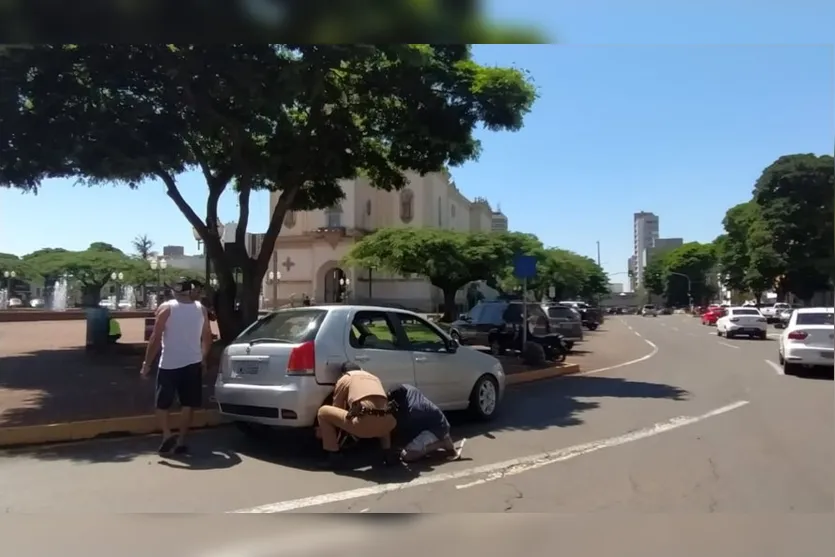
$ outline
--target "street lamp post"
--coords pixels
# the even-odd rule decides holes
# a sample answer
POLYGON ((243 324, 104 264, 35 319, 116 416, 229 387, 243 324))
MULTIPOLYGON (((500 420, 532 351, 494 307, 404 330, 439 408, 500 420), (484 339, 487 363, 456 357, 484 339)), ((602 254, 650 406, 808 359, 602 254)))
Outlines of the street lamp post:
POLYGON ((16 276, 15 271, 4 271, 3 275, 6 280, 6 294, 5 298, 6 298, 5 302, 6 308, 10 307, 8 304, 11 297, 11 287, 12 281, 16 276))
POLYGON ((272 289, 271 302, 272 309, 277 309, 278 291, 278 287, 280 280, 281 282, 282 275, 280 271, 269 271, 267 278, 267 283, 272 285, 272 289))
POLYGON ((111 280, 116 283, 116 292, 115 296, 114 309, 119 310, 120 292, 121 285, 124 280, 124 273, 120 272, 113 272, 111 275, 111 280))
POLYGON ((669 274, 684 277, 687 281, 687 286, 688 305, 691 309, 693 304, 692 295, 692 284, 691 280, 689 276, 685 274, 677 272, 669 272, 669 274))
POLYGON ((148 258, 149 264, 151 269, 157 272, 157 298, 159 301, 159 296, 161 292, 162 286, 162 273, 167 267, 167 261, 164 257, 153 256, 148 258))
POLYGON ((350 278, 344 277, 339 279, 340 289, 340 301, 344 303, 347 298, 348 290, 350 286, 351 282, 350 278))

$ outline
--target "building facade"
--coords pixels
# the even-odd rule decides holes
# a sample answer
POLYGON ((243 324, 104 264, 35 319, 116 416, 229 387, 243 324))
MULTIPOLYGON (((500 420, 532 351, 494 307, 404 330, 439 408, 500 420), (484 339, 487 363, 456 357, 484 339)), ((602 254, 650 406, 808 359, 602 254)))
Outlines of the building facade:
POLYGON ((659 236, 659 217, 653 213, 641 211, 633 214, 633 254, 636 260, 633 271, 635 276, 637 285, 643 285, 643 274, 645 266, 643 262, 643 256, 646 249, 654 246, 654 242, 659 236))
POLYGON ((641 255, 641 264, 643 269, 645 269, 653 259, 658 257, 669 251, 677 248, 683 245, 683 238, 656 238, 651 246, 646 248, 641 255))
POLYGON ((491 217, 492 221, 491 230, 494 232, 507 232, 509 228, 508 227, 508 220, 506 216, 501 211, 500 206, 497 206, 496 211, 493 211, 491 217))
MULTIPOLYGON (((265 283, 263 289, 266 305, 279 305, 308 296, 317 303, 330 303, 349 299, 358 303, 390 303, 425 311, 434 311, 442 302, 441 292, 419 276, 397 276, 377 270, 345 267, 340 263, 353 244, 367 234, 381 228, 416 227, 478 232, 494 230, 494 212, 485 199, 477 198, 471 201, 464 196, 445 171, 422 176, 407 171, 407 186, 400 191, 388 192, 372 187, 367 178, 342 181, 345 197, 340 204, 325 210, 287 212, 277 243, 271 266, 272 275, 281 277, 278 285, 265 283)), ((270 199, 270 215, 274 211, 279 195, 274 193, 270 199)), ((458 298, 465 299, 465 292, 460 292, 458 298)))

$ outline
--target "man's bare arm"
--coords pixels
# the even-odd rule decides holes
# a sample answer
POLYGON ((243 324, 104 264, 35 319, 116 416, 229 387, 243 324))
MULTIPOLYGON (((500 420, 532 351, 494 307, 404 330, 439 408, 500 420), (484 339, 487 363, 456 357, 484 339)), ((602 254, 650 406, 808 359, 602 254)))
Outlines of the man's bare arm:
POLYGON ((150 366, 160 351, 162 337, 165 326, 170 315, 170 308, 167 306, 162 306, 157 312, 153 331, 146 348, 145 360, 143 363, 142 374, 146 376, 150 369, 150 366))

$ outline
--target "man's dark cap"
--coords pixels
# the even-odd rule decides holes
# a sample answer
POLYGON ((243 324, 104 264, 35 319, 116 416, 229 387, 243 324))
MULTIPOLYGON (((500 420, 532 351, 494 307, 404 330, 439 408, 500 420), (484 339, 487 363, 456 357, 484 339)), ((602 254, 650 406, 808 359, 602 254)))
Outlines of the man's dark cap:
POLYGON ((341 371, 342 374, 352 371, 359 371, 363 368, 357 363, 353 361, 349 361, 344 363, 343 363, 341 371))
POLYGON ((200 286, 198 281, 181 277, 179 280, 172 285, 172 290, 177 293, 185 293, 190 292, 194 289, 200 286))

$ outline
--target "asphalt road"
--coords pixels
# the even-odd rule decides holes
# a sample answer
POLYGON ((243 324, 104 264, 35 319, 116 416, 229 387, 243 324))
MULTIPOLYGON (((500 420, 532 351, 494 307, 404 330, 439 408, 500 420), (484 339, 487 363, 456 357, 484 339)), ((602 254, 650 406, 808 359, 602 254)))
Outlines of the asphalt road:
MULTIPOLYGON (((192 440, 197 454, 184 462, 163 460, 153 454, 157 439, 112 440, 0 453, 0 505, 7 512, 117 513, 130 512, 270 513, 279 512, 415 513, 504 512, 575 513, 617 511, 656 513, 832 513, 835 506, 832 477, 834 420, 832 380, 781 376, 767 361, 776 362, 775 340, 721 339, 691 316, 673 315, 650 318, 631 316, 610 318, 594 346, 599 351, 603 345, 632 363, 600 372, 532 384, 510 391, 501 418, 487 427, 453 416, 455 434, 467 438, 464 459, 458 462, 428 464, 412 470, 380 470, 369 467, 339 474, 311 470, 313 452, 296 438, 280 437, 265 445, 246 441, 233 429, 201 432, 192 440)), ((831 554, 831 530, 804 522, 804 555, 831 554)), ((764 555, 779 545, 739 545, 739 555, 764 555)), ((782 520, 769 535, 775 536, 795 523, 782 520)))

